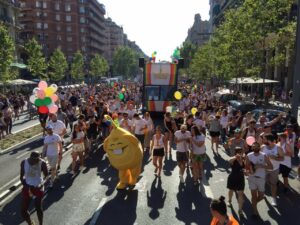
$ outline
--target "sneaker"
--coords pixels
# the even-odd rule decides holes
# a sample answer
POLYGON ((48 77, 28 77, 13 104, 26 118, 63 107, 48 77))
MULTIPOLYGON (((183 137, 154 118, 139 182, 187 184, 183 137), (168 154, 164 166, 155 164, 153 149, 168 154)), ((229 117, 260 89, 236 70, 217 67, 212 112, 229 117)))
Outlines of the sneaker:
POLYGON ((271 205, 275 207, 277 206, 277 202, 276 198, 272 198, 272 200, 271 205))
POLYGON ((184 183, 184 179, 183 176, 179 176, 180 180, 180 183, 184 183))

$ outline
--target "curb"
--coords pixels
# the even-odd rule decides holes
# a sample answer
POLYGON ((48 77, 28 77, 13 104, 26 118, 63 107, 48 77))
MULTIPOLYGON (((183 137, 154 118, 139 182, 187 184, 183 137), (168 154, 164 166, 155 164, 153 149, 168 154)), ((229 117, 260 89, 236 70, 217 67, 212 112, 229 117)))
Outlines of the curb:
POLYGON ((18 132, 12 132, 12 134, 16 134, 23 131, 31 128, 40 124, 41 123, 37 123, 35 124, 30 126, 17 131, 18 132))
POLYGON ((8 152, 12 151, 12 149, 18 147, 18 146, 23 144, 26 143, 26 142, 31 140, 37 137, 42 135, 42 133, 35 135, 28 139, 21 142, 6 149, 0 151, 0 155, 2 155, 8 152))

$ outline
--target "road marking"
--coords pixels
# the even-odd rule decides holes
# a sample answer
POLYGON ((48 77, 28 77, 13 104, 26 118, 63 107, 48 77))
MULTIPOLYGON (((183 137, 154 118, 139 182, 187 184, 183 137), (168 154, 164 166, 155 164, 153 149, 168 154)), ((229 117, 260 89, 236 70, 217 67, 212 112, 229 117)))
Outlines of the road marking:
POLYGON ((24 153, 20 155, 17 157, 15 158, 18 159, 19 159, 28 154, 30 152, 24 152, 24 153))
POLYGON ((12 179, 12 180, 8 182, 4 185, 1 187, 0 186, 0 190, 2 190, 6 188, 14 182, 16 182, 19 178, 19 176, 16 177, 12 179))
POLYGON ((5 196, 11 191, 9 190, 7 190, 3 192, 0 194, 0 199, 1 199, 5 196))
POLYGON ((93 215, 92 219, 89 225, 95 225, 99 217, 103 207, 107 200, 107 198, 103 198, 99 204, 96 210, 93 215))
POLYGON ((0 208, 2 206, 11 199, 17 195, 18 195, 22 188, 23 187, 19 187, 18 189, 13 192, 11 192, 13 193, 9 195, 0 202, 0 208))

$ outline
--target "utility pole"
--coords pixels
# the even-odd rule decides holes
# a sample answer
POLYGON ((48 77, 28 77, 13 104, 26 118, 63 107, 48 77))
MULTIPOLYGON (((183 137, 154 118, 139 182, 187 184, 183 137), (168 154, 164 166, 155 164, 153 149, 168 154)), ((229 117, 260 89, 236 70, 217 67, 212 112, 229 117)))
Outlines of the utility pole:
POLYGON ((298 9, 297 18, 296 45, 296 56, 293 79, 293 88, 292 107, 292 112, 296 119, 298 120, 298 115, 300 95, 300 0, 298 0, 298 4, 297 11, 298 9))

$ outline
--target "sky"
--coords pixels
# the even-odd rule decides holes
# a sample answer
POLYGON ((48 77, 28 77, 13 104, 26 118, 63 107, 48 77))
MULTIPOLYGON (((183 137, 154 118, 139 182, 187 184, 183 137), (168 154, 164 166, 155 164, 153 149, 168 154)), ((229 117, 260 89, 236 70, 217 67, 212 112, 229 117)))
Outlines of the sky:
POLYGON ((156 56, 157 60, 165 60, 170 61, 170 56, 172 55, 175 48, 183 43, 187 36, 188 29, 193 25, 195 13, 200 13, 202 20, 209 20, 209 0, 97 0, 101 3, 105 5, 106 11, 106 17, 110 17, 114 22, 123 27, 124 33, 128 34, 128 39, 137 43, 146 55, 150 56, 154 51, 158 52, 156 56))

